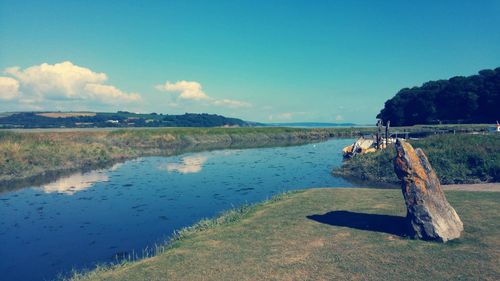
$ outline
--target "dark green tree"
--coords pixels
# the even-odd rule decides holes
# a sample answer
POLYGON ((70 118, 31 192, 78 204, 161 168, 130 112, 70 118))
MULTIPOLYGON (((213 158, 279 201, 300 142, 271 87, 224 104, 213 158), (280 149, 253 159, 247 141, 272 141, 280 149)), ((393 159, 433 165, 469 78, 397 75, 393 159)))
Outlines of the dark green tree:
POLYGON ((467 77, 459 76, 445 80, 431 81, 424 83, 421 87, 406 88, 402 89, 392 98, 385 102, 384 107, 376 117, 385 121, 389 121, 396 126, 422 124, 449 123, 492 123, 500 119, 500 68, 493 69, 480 70, 479 74, 467 77))

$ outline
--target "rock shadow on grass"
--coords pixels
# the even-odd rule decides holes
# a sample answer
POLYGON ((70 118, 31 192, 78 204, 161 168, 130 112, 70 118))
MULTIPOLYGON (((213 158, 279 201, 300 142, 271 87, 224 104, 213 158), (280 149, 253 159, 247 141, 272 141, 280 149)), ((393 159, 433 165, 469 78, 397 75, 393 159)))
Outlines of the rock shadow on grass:
POLYGON ((306 217, 309 219, 321 223, 336 226, 347 227, 355 229, 377 232, 385 233, 397 236, 404 237, 408 237, 408 231, 406 217, 387 215, 351 212, 352 211, 332 211, 324 214, 315 214, 306 217))

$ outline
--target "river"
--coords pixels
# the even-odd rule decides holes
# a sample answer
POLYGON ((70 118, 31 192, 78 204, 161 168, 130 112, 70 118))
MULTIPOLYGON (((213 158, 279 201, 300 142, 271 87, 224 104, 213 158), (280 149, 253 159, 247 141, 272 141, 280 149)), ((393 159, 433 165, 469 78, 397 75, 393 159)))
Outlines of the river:
POLYGON ((332 168, 340 165, 342 160, 341 148, 352 143, 353 139, 333 139, 325 142, 298 146, 246 149, 230 149, 191 153, 168 157, 144 157, 118 164, 106 169, 76 173, 39 186, 29 186, 0 194, 0 269, 2 280, 52 280, 59 274, 66 275, 72 270, 92 269, 97 264, 113 262, 128 256, 140 256, 148 249, 167 240, 176 229, 191 225, 203 218, 213 217, 225 210, 245 204, 262 201, 276 194, 289 190, 317 187, 352 187, 349 182, 331 175, 332 168))

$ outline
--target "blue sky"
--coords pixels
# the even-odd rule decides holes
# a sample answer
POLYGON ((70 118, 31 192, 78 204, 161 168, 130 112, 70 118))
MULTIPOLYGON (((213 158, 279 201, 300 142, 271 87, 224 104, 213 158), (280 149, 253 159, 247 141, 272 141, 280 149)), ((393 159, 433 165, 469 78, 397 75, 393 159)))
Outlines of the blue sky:
POLYGON ((500 67, 500 1, 236 1, 10 1, 0 0, 0 111, 25 110, 77 110, 157 112, 168 113, 201 112, 216 113, 261 122, 311 121, 373 123, 384 102, 402 88, 420 85, 425 81, 473 74, 482 69, 500 67))

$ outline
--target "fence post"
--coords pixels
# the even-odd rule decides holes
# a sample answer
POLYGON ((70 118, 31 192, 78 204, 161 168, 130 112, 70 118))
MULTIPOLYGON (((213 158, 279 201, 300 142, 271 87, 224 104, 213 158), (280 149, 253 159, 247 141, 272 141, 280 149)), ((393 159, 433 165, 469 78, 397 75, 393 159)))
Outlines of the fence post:
POLYGON ((390 121, 387 121, 385 128, 385 143, 386 147, 387 147, 389 143, 388 144, 389 135, 389 131, 390 121))
POLYGON ((376 149, 378 150, 380 149, 381 135, 381 130, 382 122, 380 118, 377 122, 377 126, 376 143, 376 149))

